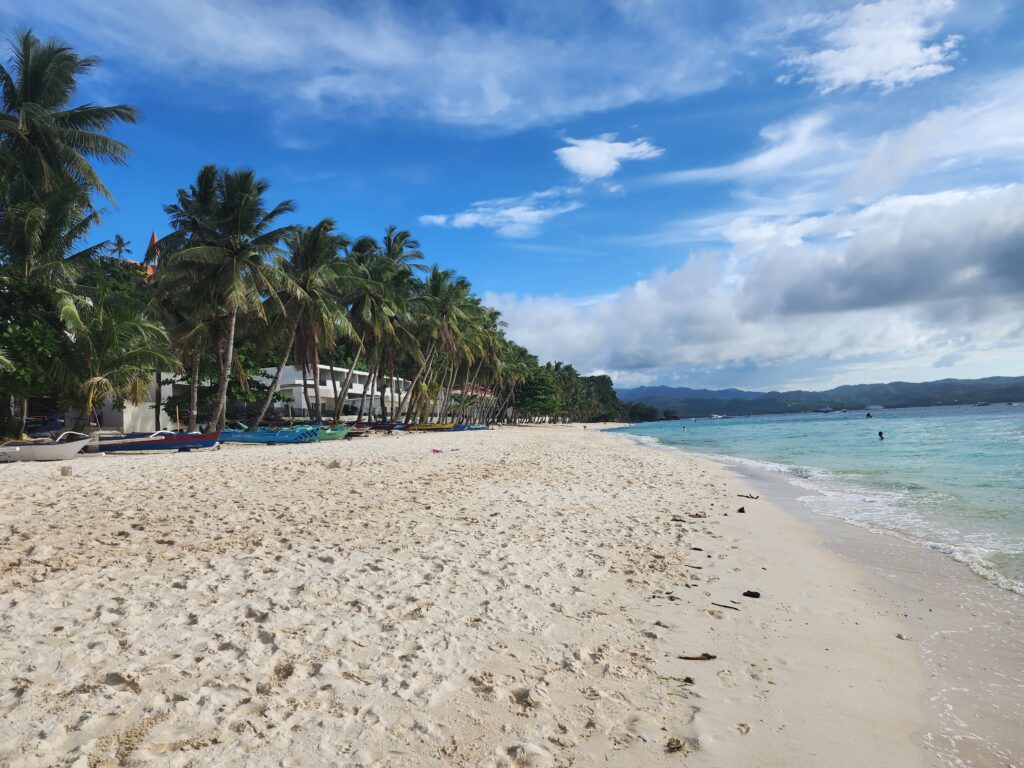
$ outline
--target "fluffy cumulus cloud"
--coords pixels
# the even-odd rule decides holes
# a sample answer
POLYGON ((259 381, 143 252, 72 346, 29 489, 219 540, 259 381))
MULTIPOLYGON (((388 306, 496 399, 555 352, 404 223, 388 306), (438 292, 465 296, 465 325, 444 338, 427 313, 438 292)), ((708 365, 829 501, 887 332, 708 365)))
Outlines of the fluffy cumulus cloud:
POLYGON ((515 238, 529 237, 537 233, 541 225, 555 217, 582 208, 582 203, 577 199, 580 189, 568 187, 557 187, 523 196, 494 199, 476 202, 463 211, 452 214, 429 214, 418 217, 421 223, 434 226, 446 226, 458 229, 481 227, 493 229, 500 235, 515 238))
POLYGON ((644 160, 658 157, 663 154, 663 150, 644 139, 629 141, 617 141, 617 135, 609 133, 588 139, 566 139, 566 145, 554 151, 557 157, 564 167, 584 181, 606 178, 616 173, 624 160, 644 160))
POLYGON ((497 295, 488 298, 503 311, 513 337, 544 357, 573 360, 581 369, 614 372, 622 382, 642 383, 673 367, 702 368, 737 365, 776 366, 812 358, 853 361, 868 356, 905 359, 930 354, 948 364, 957 349, 1024 348, 1024 216, 1024 186, 1006 185, 947 191, 928 195, 894 196, 856 210, 779 222, 738 256, 736 248, 692 254, 679 268, 658 273, 610 295, 584 302, 564 298, 497 295))
POLYGON ((811 14, 791 20, 790 26, 796 34, 810 34, 819 46, 798 49, 787 57, 786 64, 805 79, 814 83, 822 93, 864 84, 878 87, 887 91, 921 80, 950 72, 962 39, 956 34, 942 34, 943 22, 955 8, 954 0, 881 0, 873 3, 859 3, 851 9, 825 14, 811 14))

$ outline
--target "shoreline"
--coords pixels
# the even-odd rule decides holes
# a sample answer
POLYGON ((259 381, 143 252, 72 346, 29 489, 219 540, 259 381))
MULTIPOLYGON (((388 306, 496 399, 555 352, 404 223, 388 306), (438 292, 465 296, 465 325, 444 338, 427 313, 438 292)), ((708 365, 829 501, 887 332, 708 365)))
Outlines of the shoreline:
POLYGON ((819 493, 811 487, 794 483, 788 475, 758 467, 755 462, 724 456, 710 456, 620 432, 638 444, 712 462, 751 485, 763 497, 819 532, 823 547, 868 572, 871 585, 887 601, 895 605, 907 619, 929 679, 924 703, 930 726, 924 739, 937 765, 1019 766, 1015 759, 1024 752, 1024 736, 1018 726, 1024 719, 1024 632, 1024 596, 977 571, 942 550, 891 531, 861 526, 845 519, 813 511, 803 500, 819 493))
POLYGON ((470 766, 661 766, 691 765, 925 766, 927 673, 914 644, 898 638, 914 625, 872 587, 865 569, 820 546, 821 534, 774 503, 736 498, 751 484, 711 461, 646 449, 618 436, 567 426, 540 426, 446 435, 408 435, 284 448, 241 446, 190 455, 96 457, 73 462, 74 476, 60 479, 57 466, 12 464, 0 469, 1 584, 0 711, 8 729, 0 744, 0 761, 13 766, 138 765, 470 766))

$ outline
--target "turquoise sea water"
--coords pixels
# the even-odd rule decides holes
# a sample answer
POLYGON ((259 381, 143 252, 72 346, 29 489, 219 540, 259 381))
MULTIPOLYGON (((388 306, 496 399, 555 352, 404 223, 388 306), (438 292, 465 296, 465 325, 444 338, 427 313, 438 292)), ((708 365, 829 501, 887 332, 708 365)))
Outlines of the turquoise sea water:
POLYGON ((993 405, 874 410, 872 419, 865 419, 865 412, 749 417, 711 420, 660 422, 631 426, 621 430, 664 445, 721 458, 784 474, 791 483, 809 491, 800 500, 816 513, 832 516, 875 531, 897 535, 945 552, 1002 586, 1024 594, 1024 406, 993 405), (880 429, 887 439, 877 439, 880 429))

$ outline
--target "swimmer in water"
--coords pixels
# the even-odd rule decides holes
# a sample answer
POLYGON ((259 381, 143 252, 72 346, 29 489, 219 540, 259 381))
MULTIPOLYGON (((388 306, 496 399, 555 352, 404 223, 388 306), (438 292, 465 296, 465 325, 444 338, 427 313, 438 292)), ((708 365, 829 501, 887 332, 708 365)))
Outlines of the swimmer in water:
POLYGON ((885 439, 884 434, 881 430, 880 432, 879 430, 878 435, 879 440, 883 440, 885 439))

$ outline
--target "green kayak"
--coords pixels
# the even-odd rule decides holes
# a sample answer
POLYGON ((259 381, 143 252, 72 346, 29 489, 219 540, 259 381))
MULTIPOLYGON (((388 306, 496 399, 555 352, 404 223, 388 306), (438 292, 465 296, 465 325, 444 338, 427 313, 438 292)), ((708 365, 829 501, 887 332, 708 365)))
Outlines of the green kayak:
POLYGON ((340 424, 330 428, 322 428, 319 433, 317 438, 319 441, 336 440, 343 439, 349 433, 350 429, 349 425, 340 424))

